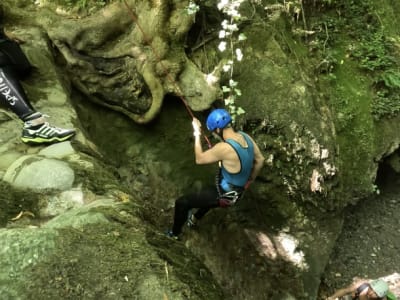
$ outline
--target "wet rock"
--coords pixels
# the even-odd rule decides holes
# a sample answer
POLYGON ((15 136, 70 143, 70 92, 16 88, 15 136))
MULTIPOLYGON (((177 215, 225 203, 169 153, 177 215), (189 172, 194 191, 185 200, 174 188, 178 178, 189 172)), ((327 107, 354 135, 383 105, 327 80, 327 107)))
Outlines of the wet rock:
POLYGON ((47 201, 46 207, 42 209, 40 215, 43 217, 53 217, 61 214, 73 208, 80 207, 85 204, 84 198, 85 196, 81 188, 75 188, 77 189, 72 189, 50 197, 47 201))
POLYGON ((20 157, 22 156, 22 154, 16 151, 10 151, 0 155, 0 170, 7 170, 8 167, 16 160, 20 157))
POLYGON ((17 188, 30 189, 37 191, 48 189, 65 190, 71 188, 74 181, 74 172, 67 163, 59 160, 40 157, 38 156, 23 156, 14 162, 7 170, 3 177, 4 181, 8 182, 13 186, 17 188))
POLYGON ((39 152, 39 155, 45 156, 49 158, 56 158, 60 159, 75 153, 75 151, 71 145, 71 141, 65 141, 67 142, 57 143, 49 146, 43 149, 39 152))

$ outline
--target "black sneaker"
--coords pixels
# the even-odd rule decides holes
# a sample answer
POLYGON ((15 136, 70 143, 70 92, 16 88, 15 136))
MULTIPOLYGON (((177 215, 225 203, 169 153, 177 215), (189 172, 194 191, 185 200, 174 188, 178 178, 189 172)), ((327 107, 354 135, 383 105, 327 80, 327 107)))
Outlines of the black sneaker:
POLYGON ((35 144, 44 143, 52 143, 65 141, 73 137, 76 133, 74 129, 65 129, 52 126, 47 122, 46 122, 41 125, 33 127, 26 124, 24 126, 21 139, 24 143, 37 143, 35 144))
POLYGON ((172 230, 167 230, 165 233, 166 236, 174 240, 179 240, 179 237, 177 235, 173 234, 172 230))

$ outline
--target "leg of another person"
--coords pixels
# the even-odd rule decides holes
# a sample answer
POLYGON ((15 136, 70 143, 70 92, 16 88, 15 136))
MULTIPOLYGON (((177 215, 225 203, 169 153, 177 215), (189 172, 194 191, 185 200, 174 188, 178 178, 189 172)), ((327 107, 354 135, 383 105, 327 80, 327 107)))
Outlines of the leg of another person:
POLYGON ((18 79, 11 66, 0 67, 0 102, 3 102, 7 106, 24 122, 24 126, 21 138, 23 142, 32 143, 47 143, 64 141, 72 137, 75 133, 75 129, 63 129, 49 125, 41 113, 34 110, 29 101, 18 79))
POLYGON ((27 101, 27 97, 19 81, 10 66, 0 67, 0 100, 12 110, 21 120, 25 122, 28 117, 36 113, 31 104, 27 101))

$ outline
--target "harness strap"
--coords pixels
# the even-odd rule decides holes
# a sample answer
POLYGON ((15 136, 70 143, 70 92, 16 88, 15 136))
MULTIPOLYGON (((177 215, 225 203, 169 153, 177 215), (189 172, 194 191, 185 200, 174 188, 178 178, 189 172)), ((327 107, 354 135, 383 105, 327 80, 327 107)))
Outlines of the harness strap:
POLYGON ((218 172, 216 176, 215 177, 215 183, 218 194, 218 198, 217 198, 220 207, 228 207, 233 205, 242 197, 244 190, 244 188, 238 187, 231 185, 230 186, 231 190, 226 192, 222 189, 220 184, 221 174, 219 169, 218 172))
POLYGON ((243 193, 241 192, 233 191, 229 191, 219 196, 219 203, 220 207, 228 207, 234 205, 241 197, 243 193))

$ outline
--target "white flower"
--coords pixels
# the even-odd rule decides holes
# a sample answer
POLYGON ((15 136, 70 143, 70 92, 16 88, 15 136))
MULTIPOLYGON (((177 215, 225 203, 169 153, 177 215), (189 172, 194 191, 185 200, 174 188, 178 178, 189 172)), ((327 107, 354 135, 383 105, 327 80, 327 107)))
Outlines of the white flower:
POLYGON ((226 11, 226 14, 231 16, 234 17, 239 17, 241 16, 239 12, 235 9, 230 9, 226 11))
POLYGON ((237 60, 240 61, 242 60, 243 56, 241 49, 238 49, 238 47, 235 51, 237 60))
POLYGON ((226 44, 228 44, 224 41, 222 41, 222 43, 221 41, 218 47, 218 49, 221 51, 219 52, 224 52, 226 49, 226 44))
POLYGON ((223 67, 223 71, 226 72, 228 72, 231 68, 232 67, 228 64, 225 64, 223 67))
POLYGON ((227 26, 228 28, 231 32, 238 31, 239 28, 238 28, 237 24, 232 24, 227 26))
POLYGON ((225 30, 220 30, 219 33, 219 37, 220 39, 225 38, 226 34, 225 30))
POLYGON ((197 4, 191 1, 190 0, 188 7, 186 8, 187 12, 189 15, 196 14, 196 12, 198 12, 200 8, 197 4))
POLYGON ((229 4, 229 0, 221 0, 217 5, 218 9, 221 10, 226 6, 229 4))
POLYGON ((228 20, 224 19, 221 24, 221 25, 224 30, 228 28, 229 24, 228 25, 228 20))
POLYGON ((237 82, 232 79, 230 79, 229 82, 229 86, 232 87, 236 87, 237 86, 237 82))

